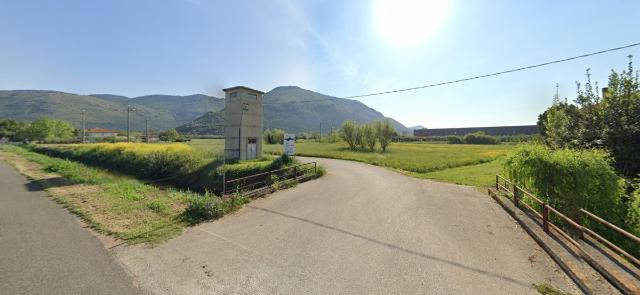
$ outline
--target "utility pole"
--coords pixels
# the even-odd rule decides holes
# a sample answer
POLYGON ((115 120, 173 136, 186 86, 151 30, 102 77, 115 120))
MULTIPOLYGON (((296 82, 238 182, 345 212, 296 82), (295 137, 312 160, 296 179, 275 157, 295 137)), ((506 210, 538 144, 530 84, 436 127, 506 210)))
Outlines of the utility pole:
POLYGON ((320 121, 319 136, 319 142, 322 142, 322 124, 320 121))
POLYGON ((81 135, 82 137, 81 142, 83 145, 86 141, 85 138, 85 120, 86 110, 84 109, 82 109, 82 129, 81 135))
POLYGON ((130 115, 131 107, 130 103, 127 107, 127 142, 130 142, 130 115))
POLYGON ((149 139, 148 124, 148 119, 145 119, 145 139, 146 143, 149 143, 149 139))
POLYGON ((130 142, 131 121, 131 112, 136 110, 134 109, 136 108, 132 108, 130 104, 127 107, 127 142, 130 142))

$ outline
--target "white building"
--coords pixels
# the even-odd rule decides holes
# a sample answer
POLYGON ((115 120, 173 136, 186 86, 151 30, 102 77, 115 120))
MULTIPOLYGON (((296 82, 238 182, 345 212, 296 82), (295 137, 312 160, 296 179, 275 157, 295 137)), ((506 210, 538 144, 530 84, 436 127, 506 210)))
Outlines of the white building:
POLYGON ((105 138, 111 137, 115 137, 118 135, 117 131, 110 130, 102 128, 90 128, 85 131, 85 135, 88 142, 95 142, 105 138))

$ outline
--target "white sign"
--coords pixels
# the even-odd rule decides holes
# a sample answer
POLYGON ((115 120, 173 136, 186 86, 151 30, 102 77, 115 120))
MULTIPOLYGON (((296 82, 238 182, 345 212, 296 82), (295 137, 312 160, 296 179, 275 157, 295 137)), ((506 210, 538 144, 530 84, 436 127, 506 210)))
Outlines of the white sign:
POLYGON ((284 137, 284 151, 286 155, 291 156, 295 155, 295 135, 293 134, 285 134, 284 137))

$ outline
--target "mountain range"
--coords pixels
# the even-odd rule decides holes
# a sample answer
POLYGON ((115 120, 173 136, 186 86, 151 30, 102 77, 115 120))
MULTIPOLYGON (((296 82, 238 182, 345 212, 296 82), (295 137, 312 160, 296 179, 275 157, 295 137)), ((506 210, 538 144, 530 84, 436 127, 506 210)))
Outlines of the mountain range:
MULTIPOLYGON (((221 111, 224 107, 224 99, 200 94, 184 96, 164 95, 151 95, 136 97, 131 97, 109 94, 98 94, 82 95, 57 91, 37 90, 0 90, 0 119, 13 119, 23 121, 30 121, 42 116, 66 120, 77 127, 81 126, 82 110, 86 111, 86 128, 97 127, 116 129, 126 129, 128 105, 133 110, 130 114, 133 130, 144 130, 145 119, 149 121, 150 129, 161 130, 176 128, 180 133, 199 134, 222 134, 222 129, 218 128, 225 119, 221 111)), ((282 86, 265 93, 263 97, 264 111, 264 128, 279 128, 292 133, 323 130, 323 133, 339 127, 344 120, 352 120, 358 123, 365 123, 385 119, 381 113, 356 100, 343 99, 329 96, 294 86, 282 86)), ((409 132, 409 128, 390 118, 398 132, 409 132)))

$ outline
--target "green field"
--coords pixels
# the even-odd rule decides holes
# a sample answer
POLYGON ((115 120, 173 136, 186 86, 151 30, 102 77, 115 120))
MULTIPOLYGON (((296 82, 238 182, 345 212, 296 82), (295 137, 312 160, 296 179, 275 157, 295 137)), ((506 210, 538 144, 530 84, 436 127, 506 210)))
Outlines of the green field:
MULTIPOLYGON (((392 143, 387 153, 373 152, 374 153, 350 151, 345 143, 321 143, 310 141, 297 141, 296 146, 296 154, 302 156, 311 156, 358 161, 391 168, 415 177, 424 178, 479 187, 486 187, 491 185, 495 178, 495 174, 501 171, 501 163, 500 158, 515 145, 468 145, 460 144, 454 145, 442 143, 392 143)), ((187 143, 199 150, 211 152, 216 149, 223 150, 223 139, 197 139, 187 143)), ((283 150, 283 145, 264 145, 264 152, 270 154, 280 154, 283 150)))

